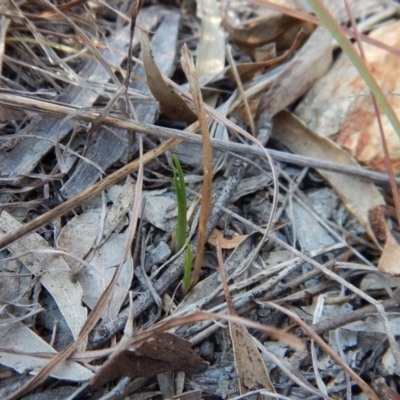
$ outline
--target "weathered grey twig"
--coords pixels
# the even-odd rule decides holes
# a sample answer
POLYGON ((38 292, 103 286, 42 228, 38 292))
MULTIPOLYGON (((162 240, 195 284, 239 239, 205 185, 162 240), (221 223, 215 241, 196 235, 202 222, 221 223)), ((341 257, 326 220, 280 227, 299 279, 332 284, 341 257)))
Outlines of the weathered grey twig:
MULTIPOLYGON (((322 335, 324 333, 344 326, 353 322, 363 320, 373 315, 377 315, 377 307, 373 305, 369 305, 356 310, 353 312, 341 315, 331 317, 312 326, 314 330, 318 335, 322 335)), ((396 297, 396 298, 384 300, 381 303, 385 311, 396 309, 400 306, 400 297, 396 297)))
MULTIPOLYGON (((389 182, 387 174, 376 172, 360 167, 344 165, 310 157, 273 150, 269 150, 270 155, 274 160, 288 163, 304 167, 309 167, 327 170, 335 172, 357 176, 377 182, 385 183, 389 182)), ((55 114, 56 115, 68 115, 73 113, 77 113, 78 109, 72 106, 30 98, 30 97, 12 94, 8 91, 0 89, 0 105, 13 108, 30 110, 35 112, 55 114)), ((163 137, 178 138, 190 142, 200 144, 202 140, 200 136, 175 129, 161 127, 147 124, 143 124, 116 116, 111 115, 103 120, 104 124, 111 126, 134 130, 163 137)), ((216 139, 212 139, 212 144, 214 148, 242 154, 264 157, 265 153, 258 147, 231 142, 224 141, 216 139)), ((79 113, 79 119, 90 121, 94 121, 98 114, 94 113, 79 113)), ((400 177, 395 181, 400 184, 400 177)))

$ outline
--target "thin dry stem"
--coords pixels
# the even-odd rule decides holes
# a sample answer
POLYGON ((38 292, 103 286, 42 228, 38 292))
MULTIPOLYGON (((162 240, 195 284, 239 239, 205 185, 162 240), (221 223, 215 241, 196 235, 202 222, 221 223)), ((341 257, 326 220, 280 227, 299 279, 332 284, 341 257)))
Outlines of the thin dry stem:
POLYGON ((379 397, 375 393, 372 388, 351 369, 335 352, 330 346, 326 344, 324 340, 319 336, 305 323, 297 315, 281 306, 271 302, 265 304, 267 304, 276 309, 287 315, 291 318, 303 328, 307 333, 325 352, 329 354, 332 359, 346 371, 354 380, 369 398, 375 400, 379 400, 379 397))
POLYGON ((207 116, 205 112, 200 88, 197 79, 194 65, 192 57, 186 45, 184 45, 182 51, 182 65, 192 91, 193 98, 196 108, 203 140, 203 180, 202 195, 200 215, 198 230, 198 235, 197 248, 191 282, 191 289, 195 286, 199 280, 200 272, 202 266, 206 240, 206 233, 209 214, 211 206, 212 184, 213 173, 212 166, 212 149, 207 116))
POLYGON ((237 87, 241 97, 250 126, 250 130, 253 136, 256 136, 255 125, 253 116, 252 116, 248 100, 245 94, 242 81, 241 80, 235 63, 232 55, 230 45, 226 45, 226 51, 227 59, 231 68, 232 73, 237 87))

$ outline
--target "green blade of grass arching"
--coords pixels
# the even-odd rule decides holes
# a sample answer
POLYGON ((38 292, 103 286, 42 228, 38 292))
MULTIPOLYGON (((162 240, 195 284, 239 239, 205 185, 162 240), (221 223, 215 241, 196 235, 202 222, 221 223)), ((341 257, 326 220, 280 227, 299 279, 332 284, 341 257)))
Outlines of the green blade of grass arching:
MULTIPOLYGON (((173 173, 173 177, 177 200, 178 212, 178 218, 176 230, 176 240, 177 248, 174 250, 178 251, 185 245, 186 241, 187 215, 187 201, 185 181, 181 165, 177 157, 173 153, 172 157, 174 165, 173 173)), ((192 263, 191 247, 188 242, 184 258, 184 274, 182 283, 184 292, 187 293, 190 287, 192 263)))

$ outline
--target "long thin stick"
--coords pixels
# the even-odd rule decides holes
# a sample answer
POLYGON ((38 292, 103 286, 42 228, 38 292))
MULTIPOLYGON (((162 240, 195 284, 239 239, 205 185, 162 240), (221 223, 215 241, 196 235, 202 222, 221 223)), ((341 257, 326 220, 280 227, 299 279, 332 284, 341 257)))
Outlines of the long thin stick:
MULTIPOLYGON (((277 161, 286 162, 304 167, 309 167, 318 168, 361 177, 375 181, 385 183, 389 181, 387 174, 380 173, 356 166, 344 165, 310 157, 277 151, 269 148, 268 150, 272 158, 277 161)), ((95 121, 99 113, 78 113, 78 109, 74 106, 35 99, 24 96, 6 93, 0 89, 0 106, 4 106, 36 112, 47 113, 65 116, 75 114, 77 119, 88 121, 95 121)), ((136 130, 144 133, 156 135, 169 138, 173 138, 195 143, 202 143, 202 139, 200 135, 184 131, 147 124, 143 124, 136 121, 117 117, 110 114, 102 122, 106 125, 125 129, 136 130)), ((246 145, 239 143, 229 142, 216 139, 211 139, 213 148, 245 154, 250 154, 262 157, 266 155, 263 150, 255 146, 246 145)), ((7 140, 6 136, 0 138, 2 140, 7 140)), ((400 184, 400 177, 395 180, 400 184)), ((49 140, 44 137, 43 140, 49 140)))
POLYGON ((211 206, 212 176, 212 148, 209 129, 208 128, 208 121, 204 106, 200 88, 196 75, 193 59, 186 45, 184 45, 182 51, 182 65, 192 91, 193 100, 195 104, 203 140, 203 178, 202 197, 198 230, 198 237, 196 254, 191 283, 192 288, 196 285, 198 281, 203 260, 204 250, 205 244, 207 239, 206 234, 208 219, 211 206))

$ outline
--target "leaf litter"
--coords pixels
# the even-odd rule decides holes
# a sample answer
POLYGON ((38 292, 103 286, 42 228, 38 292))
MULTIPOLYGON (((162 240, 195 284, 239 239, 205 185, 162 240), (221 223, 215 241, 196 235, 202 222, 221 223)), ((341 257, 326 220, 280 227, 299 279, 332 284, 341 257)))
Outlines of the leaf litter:
MULTIPOLYGON (((352 66, 314 16, 306 1, 198 1, 126 5, 119 2, 33 2, 34 8, 11 2, 0 3, 0 176, 1 320, 0 329, 1 398, 19 398, 34 389, 42 395, 58 396, 68 392, 68 398, 114 398, 144 396, 233 398, 246 392, 276 398, 397 398, 400 357, 398 346, 398 223, 387 184, 388 180, 368 90, 352 66), (169 255, 177 215, 170 150, 175 152, 183 165, 188 193, 188 234, 198 275, 192 279, 193 290, 184 296, 181 287, 184 254, 169 255), (221 280, 216 270, 224 257, 228 279, 221 280), (223 320, 229 320, 231 341, 223 320)), ((396 109, 397 104, 395 80, 398 51, 398 4, 371 0, 362 5, 350 1, 351 11, 365 42, 367 64, 396 109)), ((384 118, 392 168, 398 169, 397 148, 400 140, 384 118)), ((335 18, 346 27, 351 15, 340 2, 326 2, 335 18)))

